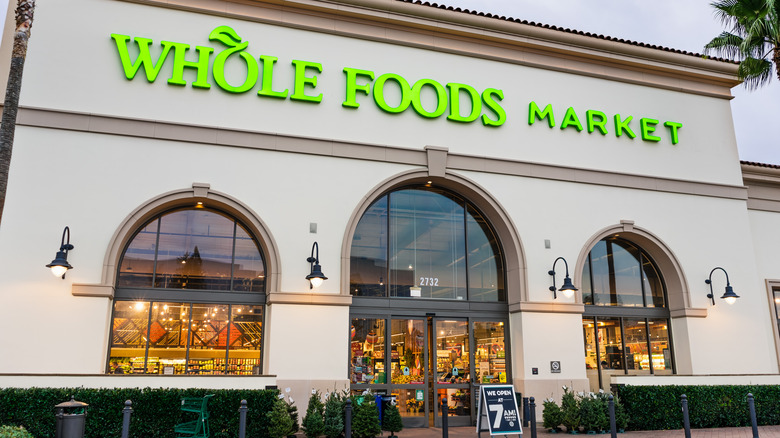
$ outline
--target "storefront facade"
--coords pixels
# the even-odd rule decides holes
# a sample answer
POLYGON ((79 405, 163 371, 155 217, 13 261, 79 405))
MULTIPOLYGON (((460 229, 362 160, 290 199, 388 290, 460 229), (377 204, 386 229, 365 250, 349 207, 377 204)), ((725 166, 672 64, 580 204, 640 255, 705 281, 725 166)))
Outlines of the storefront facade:
POLYGON ((780 295, 780 273, 774 235, 780 220, 780 172, 774 167, 739 162, 729 104, 730 88, 737 85, 735 64, 674 51, 404 1, 365 0, 321 1, 193 2, 71 0, 39 5, 27 60, 6 206, 0 233, 0 296, 8 314, 0 326, 11 335, 0 346, 0 385, 34 386, 57 374, 60 384, 119 386, 290 387, 296 400, 305 400, 311 389, 396 393, 407 426, 430 426, 440 421, 433 408, 446 396, 454 424, 472 424, 479 385, 509 382, 520 392, 540 398, 559 397, 562 385, 595 390, 620 382, 680 383, 706 375, 774 383, 780 356, 775 292, 780 295), (45 272, 66 225, 70 232, 69 270, 63 280, 45 272), (726 284, 720 266, 741 298, 732 306, 719 299, 726 284), (315 289, 308 280, 315 255, 327 279, 315 289), (557 290, 567 275, 578 289, 572 296, 551 289, 553 263, 557 290), (81 10, 110 18, 72 27, 81 10), (54 179, 64 183, 66 194, 51 195, 54 179), (707 297, 711 272, 716 305, 707 297))

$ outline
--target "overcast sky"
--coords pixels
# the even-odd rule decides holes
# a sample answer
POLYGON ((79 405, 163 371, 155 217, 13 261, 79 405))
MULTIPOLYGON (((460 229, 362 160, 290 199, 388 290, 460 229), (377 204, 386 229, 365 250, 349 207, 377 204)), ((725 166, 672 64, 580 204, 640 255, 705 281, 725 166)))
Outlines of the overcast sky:
MULTIPOLYGON (((709 0, 654 0, 650 1, 628 0, 436 0, 436 3, 454 6, 573 29, 699 53, 703 53, 703 46, 726 28, 714 16, 709 0)), ((774 73, 772 84, 756 91, 747 91, 742 85, 731 90, 735 98, 731 101, 740 159, 780 165, 780 141, 777 134, 780 123, 780 83, 774 73)))

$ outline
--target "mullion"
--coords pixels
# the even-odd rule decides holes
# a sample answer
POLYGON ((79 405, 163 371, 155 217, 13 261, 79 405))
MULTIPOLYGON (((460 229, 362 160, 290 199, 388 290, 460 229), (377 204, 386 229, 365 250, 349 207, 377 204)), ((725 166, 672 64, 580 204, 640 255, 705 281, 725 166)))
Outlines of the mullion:
POLYGON ((645 318, 645 325, 646 339, 648 355, 650 372, 651 375, 654 375, 654 370, 652 354, 652 345, 650 335, 649 322, 650 322, 649 318, 645 318))

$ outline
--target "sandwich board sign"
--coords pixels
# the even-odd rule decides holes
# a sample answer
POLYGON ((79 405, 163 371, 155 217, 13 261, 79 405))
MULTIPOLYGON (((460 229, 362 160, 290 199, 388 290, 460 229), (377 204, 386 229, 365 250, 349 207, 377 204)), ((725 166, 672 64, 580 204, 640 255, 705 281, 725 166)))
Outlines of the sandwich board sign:
POLYGON ((490 435, 506 435, 513 434, 522 435, 522 424, 514 392, 514 385, 481 385, 479 395, 479 406, 477 420, 477 432, 480 437, 485 423, 487 424, 490 435))

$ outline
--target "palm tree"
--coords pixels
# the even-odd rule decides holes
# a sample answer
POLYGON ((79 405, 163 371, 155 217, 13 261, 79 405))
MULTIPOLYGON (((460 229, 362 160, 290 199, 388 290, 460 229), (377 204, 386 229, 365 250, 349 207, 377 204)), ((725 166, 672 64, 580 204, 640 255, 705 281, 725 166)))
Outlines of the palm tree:
POLYGON ((35 0, 19 0, 16 11, 16 25, 11 62, 0 128, 0 220, 1 222, 6 195, 10 163, 14 137, 22 75, 27 49, 27 45, 33 20, 35 0))
POLYGON ((730 31, 725 31, 705 45, 705 53, 716 52, 729 58, 741 61, 738 71, 738 75, 748 89, 755 89, 770 83, 773 71, 780 78, 780 0, 718 0, 710 4, 716 9, 715 15, 725 24, 730 27, 730 31))

